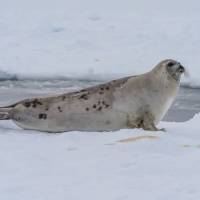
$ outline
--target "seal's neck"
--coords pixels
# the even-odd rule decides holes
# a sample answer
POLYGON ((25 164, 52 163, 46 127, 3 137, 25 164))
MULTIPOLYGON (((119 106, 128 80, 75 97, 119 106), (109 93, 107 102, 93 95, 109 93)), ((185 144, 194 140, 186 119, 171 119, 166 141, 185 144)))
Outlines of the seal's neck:
POLYGON ((165 88, 175 88, 180 86, 180 78, 178 79, 177 80, 172 77, 168 72, 165 67, 157 67, 155 68, 151 71, 150 72, 153 76, 154 74, 155 80, 156 78, 156 83, 158 83, 159 81, 160 86, 165 88))
POLYGON ((156 117, 155 122, 158 123, 163 117, 174 101, 177 95, 179 89, 180 83, 180 81, 177 81, 170 76, 166 71, 161 69, 162 70, 153 70, 150 72, 149 73, 150 76, 152 81, 152 85, 155 91, 159 91, 155 97, 156 98, 155 102, 159 102, 160 103, 155 105, 156 109, 153 110, 159 111, 154 115, 158 117, 156 117))

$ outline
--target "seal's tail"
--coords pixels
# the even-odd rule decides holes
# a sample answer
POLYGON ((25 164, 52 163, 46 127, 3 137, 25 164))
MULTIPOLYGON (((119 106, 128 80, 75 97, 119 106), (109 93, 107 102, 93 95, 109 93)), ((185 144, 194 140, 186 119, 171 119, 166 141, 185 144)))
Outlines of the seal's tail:
POLYGON ((10 118, 10 112, 12 109, 12 107, 0 107, 0 120, 9 120, 10 118))

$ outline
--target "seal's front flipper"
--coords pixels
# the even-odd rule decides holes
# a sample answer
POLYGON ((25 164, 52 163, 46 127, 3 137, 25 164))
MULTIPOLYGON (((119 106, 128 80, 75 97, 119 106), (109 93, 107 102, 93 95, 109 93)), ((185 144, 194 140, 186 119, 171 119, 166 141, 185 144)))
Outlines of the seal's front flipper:
POLYGON ((146 112, 144 116, 142 127, 144 130, 153 131, 161 131, 166 132, 166 130, 164 128, 160 129, 157 128, 154 122, 154 117, 148 112, 146 112))
POLYGON ((159 129, 155 126, 154 119, 154 118, 149 112, 145 112, 144 116, 140 117, 136 120, 134 117, 128 116, 127 121, 127 127, 132 129, 133 128, 141 128, 148 131, 161 131, 165 132, 167 130, 163 129, 165 128, 159 129))

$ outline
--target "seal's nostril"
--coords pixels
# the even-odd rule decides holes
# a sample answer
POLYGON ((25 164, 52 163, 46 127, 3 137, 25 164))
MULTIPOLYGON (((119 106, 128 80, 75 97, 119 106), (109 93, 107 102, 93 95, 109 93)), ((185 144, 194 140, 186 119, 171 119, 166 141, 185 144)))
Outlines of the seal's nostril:
POLYGON ((180 65, 179 69, 178 69, 180 73, 184 73, 185 72, 185 68, 181 65, 180 65))

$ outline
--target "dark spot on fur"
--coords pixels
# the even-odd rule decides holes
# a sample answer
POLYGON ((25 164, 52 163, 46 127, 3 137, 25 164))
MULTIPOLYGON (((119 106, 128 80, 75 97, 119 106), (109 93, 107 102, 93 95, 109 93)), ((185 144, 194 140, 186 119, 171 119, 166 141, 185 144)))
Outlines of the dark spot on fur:
POLYGON ((104 92, 99 92, 100 95, 104 94, 104 92))
POLYGON ((62 97, 63 102, 66 98, 66 96, 62 96, 62 97))
POLYGON ((33 102, 34 103, 39 105, 43 105, 42 104, 38 99, 34 99, 33 102))
POLYGON ((59 113, 60 112, 62 112, 62 110, 60 106, 58 106, 59 113))
POLYGON ((31 103, 29 102, 25 102, 24 105, 26 107, 30 107, 31 105, 31 103))
POLYGON ((143 127, 143 123, 144 123, 143 119, 139 120, 139 122, 137 124, 137 128, 142 128, 143 127))
POLYGON ((108 86, 107 85, 106 90, 109 90, 111 88, 108 86))
POLYGON ((47 111, 50 109, 47 107, 44 109, 47 111))
POLYGON ((37 105, 33 103, 32 106, 34 108, 38 107, 37 106, 37 105))
POLYGON ((81 99, 88 100, 88 95, 87 94, 83 94, 78 98, 81 99))
POLYGON ((108 119, 106 122, 107 125, 111 124, 111 123, 108 119))
POLYGON ((89 108, 88 107, 84 110, 89 111, 89 108))
POLYGON ((34 99, 31 103, 32 103, 32 107, 36 108, 38 104, 39 105, 42 105, 42 101, 41 103, 38 99, 34 99))
POLYGON ((39 119, 41 119, 43 118, 43 114, 39 114, 38 118, 39 116, 39 119))
POLYGON ((106 104, 105 101, 102 101, 102 104, 105 105, 106 104))
POLYGON ((110 105, 106 104, 105 107, 106 108, 110 107, 110 105))
POLYGON ((98 111, 101 111, 102 109, 101 105, 98 109, 98 111))
POLYGON ((100 88, 103 92, 104 88, 103 87, 100 88))
POLYGON ((93 108, 96 108, 97 107, 95 103, 93 106, 93 108))
POLYGON ((46 119, 47 118, 47 114, 43 113, 40 113, 38 117, 40 119, 46 119))

